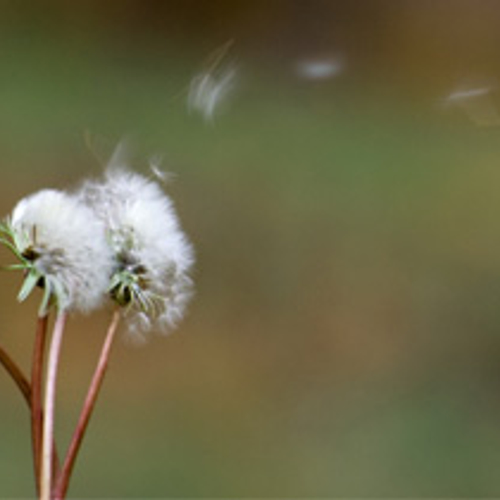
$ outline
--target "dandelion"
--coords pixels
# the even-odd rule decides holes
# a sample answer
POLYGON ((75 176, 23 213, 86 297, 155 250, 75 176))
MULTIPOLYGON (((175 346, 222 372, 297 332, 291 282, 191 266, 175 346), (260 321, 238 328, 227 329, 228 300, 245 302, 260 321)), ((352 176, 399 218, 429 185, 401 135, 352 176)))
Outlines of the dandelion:
POLYGON ((72 196, 58 190, 46 189, 25 198, 19 202, 6 222, 0 226, 0 232, 4 234, 0 241, 11 249, 20 262, 9 268, 25 270, 25 279, 18 297, 20 301, 25 300, 37 285, 45 290, 39 310, 39 316, 45 315, 54 300, 59 310, 75 310, 86 312, 93 310, 101 304, 106 290, 112 263, 111 253, 106 243, 102 225, 91 210, 72 196))
MULTIPOLYGON (((17 299, 23 301, 38 287, 44 291, 38 314, 30 381, 6 351, 0 348, 0 362, 11 376, 25 398, 30 410, 33 454, 37 491, 41 500, 61 500, 65 498, 76 459, 106 373, 112 346, 123 310, 130 321, 130 331, 144 332, 156 327, 163 330, 171 329, 180 320, 191 294, 189 271, 193 262, 192 248, 181 230, 172 203, 157 183, 142 176, 119 169, 119 147, 103 182, 87 181, 75 195, 52 189, 45 189, 21 200, 4 223, 0 223, 0 242, 14 254, 18 262, 6 268, 24 271, 24 281, 17 299), (109 295, 116 304, 78 420, 63 461, 59 464, 54 437, 57 381, 62 343, 68 317, 72 311, 88 312, 97 308, 109 295), (57 313, 45 362, 47 324, 54 305, 57 313)), ((156 177, 163 178, 155 162, 151 168, 156 177)))
POLYGON ((125 308, 129 321, 129 331, 134 334, 136 339, 140 339, 143 333, 155 327, 163 331, 168 331, 182 318, 185 308, 191 296, 191 280, 188 273, 194 261, 192 248, 181 229, 171 201, 164 193, 158 184, 140 175, 116 167, 108 170, 103 181, 88 181, 82 186, 80 197, 91 208, 106 227, 108 242, 114 254, 115 266, 109 286, 110 295, 115 302, 125 308))
POLYGON ((54 454, 54 416, 57 372, 61 346, 68 312, 73 311, 89 312, 99 306, 105 296, 112 267, 112 254, 106 242, 103 226, 90 209, 73 196, 57 190, 45 189, 23 199, 15 207, 12 214, 0 228, 2 236, 0 241, 12 251, 20 262, 9 267, 24 270, 25 278, 18 296, 19 301, 25 300, 38 285, 45 291, 40 305, 30 396, 32 416, 32 434, 37 485, 42 499, 47 500, 51 495, 54 454), (58 312, 51 341, 47 369, 44 403, 46 418, 42 417, 41 387, 42 381, 43 348, 45 341, 46 318, 52 304, 57 307, 58 312))

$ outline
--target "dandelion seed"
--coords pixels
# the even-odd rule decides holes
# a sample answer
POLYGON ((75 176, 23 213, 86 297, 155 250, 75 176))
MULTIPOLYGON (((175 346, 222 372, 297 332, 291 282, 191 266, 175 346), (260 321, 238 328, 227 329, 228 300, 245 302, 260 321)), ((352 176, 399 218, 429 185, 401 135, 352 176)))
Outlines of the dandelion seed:
POLYGON ((201 113, 207 121, 212 121, 216 113, 221 107, 222 103, 226 101, 229 95, 234 88, 236 73, 235 68, 229 68, 217 75, 210 73, 202 73, 194 77, 191 82, 188 95, 188 109, 201 113))
POLYGON ((448 102, 457 102, 486 95, 490 93, 492 89, 488 87, 483 88, 475 88, 471 89, 459 90, 453 92, 449 94, 447 98, 446 98, 448 102))
POLYGON ((444 100, 444 105, 454 106, 462 111, 472 123, 478 126, 496 126, 500 125, 500 115, 495 104, 493 97, 493 88, 489 86, 485 87, 464 87, 451 92, 444 100))
POLYGON ((37 285, 45 290, 39 312, 41 316, 46 314, 50 305, 54 300, 59 310, 76 310, 87 312, 99 306, 104 298, 113 261, 111 252, 106 243, 103 225, 95 216, 93 212, 74 197, 60 191, 47 189, 38 192, 21 200, 14 209, 10 218, 0 226, 1 242, 11 249, 21 263, 9 267, 13 269, 21 269, 25 271, 25 279, 18 297, 20 301, 25 300, 37 285))
POLYGON ((162 183, 166 183, 175 177, 172 173, 164 171, 161 167, 162 159, 161 155, 156 155, 151 157, 149 163, 150 169, 153 175, 158 181, 162 183))
POLYGON ((194 260, 192 248, 181 230, 172 203, 157 184, 140 175, 114 168, 108 170, 102 182, 88 181, 82 187, 79 197, 87 203, 106 226, 108 240, 115 257, 115 267, 109 288, 112 299, 127 310, 129 318, 129 331, 136 334, 136 338, 155 326, 164 331, 174 327, 182 317, 187 303, 191 296, 192 283, 188 274, 194 260))
POLYGON ((338 76, 343 70, 343 61, 339 58, 334 58, 329 57, 325 58, 306 59, 297 62, 295 69, 297 75, 304 79, 317 81, 322 80, 327 80, 338 76))
POLYGON ((198 112, 204 117, 206 121, 212 121, 217 113, 228 99, 235 86, 236 73, 236 69, 228 64, 225 60, 230 49, 233 44, 233 40, 229 40, 209 55, 204 65, 204 69, 192 79, 189 87, 187 103, 190 111, 198 112))

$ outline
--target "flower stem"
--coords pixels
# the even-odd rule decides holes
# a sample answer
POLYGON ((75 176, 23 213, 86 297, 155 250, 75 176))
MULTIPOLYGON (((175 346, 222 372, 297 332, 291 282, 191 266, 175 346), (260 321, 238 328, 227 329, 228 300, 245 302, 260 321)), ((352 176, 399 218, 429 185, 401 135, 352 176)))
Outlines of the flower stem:
POLYGON ((43 373, 44 351, 46 341, 48 320, 48 315, 38 317, 35 337, 31 376, 31 424, 32 446, 36 485, 38 494, 40 491, 41 442, 43 422, 42 395, 42 381, 43 373))
POLYGON ((117 309, 114 313, 103 344, 98 362, 90 384, 84 404, 76 427, 54 491, 54 499, 61 500, 65 498, 74 465, 100 390, 106 371, 109 362, 110 352, 113 341, 118 325, 120 317, 120 311, 117 309))
POLYGON ((54 452, 54 445, 53 447, 54 435, 55 401, 56 391, 57 374, 63 336, 65 326, 68 314, 63 311, 58 313, 53 330, 49 353, 47 373, 45 389, 45 417, 43 421, 40 485, 40 500, 50 500, 52 483, 54 452))
POLYGON ((16 363, 12 359, 4 349, 0 347, 0 362, 12 378, 20 390, 29 407, 31 404, 31 389, 30 385, 28 381, 16 363))
MULTIPOLYGON (((31 413, 32 441, 33 455, 37 492, 39 492, 40 484, 40 464, 43 411, 41 401, 41 388, 43 361, 43 349, 45 342, 48 319, 46 316, 38 318, 35 342, 35 348, 32 371, 32 381, 31 385, 18 366, 7 353, 4 349, 0 347, 0 362, 11 376, 22 393, 31 413)), ((54 471, 57 471, 59 464, 56 450, 54 448, 54 471)))

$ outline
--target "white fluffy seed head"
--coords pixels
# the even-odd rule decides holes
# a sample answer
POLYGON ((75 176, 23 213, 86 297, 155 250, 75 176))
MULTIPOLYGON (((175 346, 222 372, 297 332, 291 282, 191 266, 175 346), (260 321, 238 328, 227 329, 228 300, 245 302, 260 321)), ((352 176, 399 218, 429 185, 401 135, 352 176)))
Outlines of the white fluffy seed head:
POLYGON ((172 202, 164 193, 158 184, 138 174, 113 167, 106 172, 104 180, 86 182, 79 193, 81 197, 106 226, 109 243, 115 255, 115 281, 111 291, 118 303, 127 307, 129 313, 129 331, 136 334, 136 338, 155 327, 164 332, 175 326, 182 317, 186 306, 192 294, 192 284, 189 273, 194 260, 192 248, 181 229, 172 202), (128 284, 125 288, 124 279, 128 284))
POLYGON ((60 309, 88 312, 98 307, 105 297, 113 264, 112 254, 106 242, 103 224, 90 209, 75 197, 57 190, 45 189, 23 199, 15 206, 10 219, 10 224, 19 253, 29 257, 33 265, 42 277, 52 283, 62 292, 57 298, 60 309))

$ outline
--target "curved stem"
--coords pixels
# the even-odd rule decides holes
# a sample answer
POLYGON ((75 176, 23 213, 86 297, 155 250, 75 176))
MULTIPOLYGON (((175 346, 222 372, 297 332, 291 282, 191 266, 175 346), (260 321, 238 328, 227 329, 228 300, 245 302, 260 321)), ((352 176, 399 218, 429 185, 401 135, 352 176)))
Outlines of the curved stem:
MULTIPOLYGON (((37 329, 35 341, 35 349, 33 358, 32 377, 31 385, 18 366, 12 359, 4 349, 0 347, 0 362, 12 378, 20 390, 30 410, 32 433, 32 443, 36 485, 39 493, 39 488, 41 444, 41 439, 43 416, 43 411, 41 401, 41 388, 43 361, 43 349, 45 342, 48 319, 47 317, 39 317, 37 323, 37 329)), ((54 451, 54 470, 57 471, 59 464, 56 448, 54 451)))
POLYGON ((29 407, 31 405, 31 401, 32 393, 31 389, 30 384, 16 363, 12 359, 4 349, 0 347, 0 362, 12 378, 20 390, 29 407))
POLYGON ((49 353, 46 383, 45 398, 45 417, 43 420, 43 424, 40 485, 40 500, 50 500, 52 483, 54 452, 53 442, 54 436, 54 427, 55 405, 57 374, 64 330, 67 318, 67 314, 63 310, 57 316, 53 331, 49 353))
POLYGON ((98 362, 90 384, 84 404, 76 427, 54 491, 54 499, 61 500, 65 498, 74 465, 91 416, 105 375, 109 360, 111 347, 118 325, 120 317, 120 310, 115 310, 103 344, 98 362))

